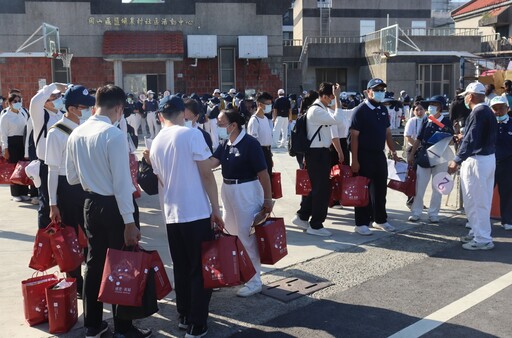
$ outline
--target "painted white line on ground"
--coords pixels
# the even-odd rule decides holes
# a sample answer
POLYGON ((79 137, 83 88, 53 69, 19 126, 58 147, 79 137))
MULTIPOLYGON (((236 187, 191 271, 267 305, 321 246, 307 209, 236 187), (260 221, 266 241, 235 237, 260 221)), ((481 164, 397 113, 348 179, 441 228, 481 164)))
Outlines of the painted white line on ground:
POLYGON ((512 271, 504 275, 454 302, 435 312, 411 325, 392 335, 388 338, 408 338, 419 337, 438 327, 449 320, 499 292, 512 284, 512 271))

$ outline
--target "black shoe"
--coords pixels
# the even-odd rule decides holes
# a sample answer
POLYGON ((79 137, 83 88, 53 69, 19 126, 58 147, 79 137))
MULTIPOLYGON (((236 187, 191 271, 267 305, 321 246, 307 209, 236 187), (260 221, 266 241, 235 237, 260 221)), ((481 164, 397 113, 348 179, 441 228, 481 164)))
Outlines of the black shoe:
POLYGON ((152 335, 152 331, 150 329, 146 329, 138 328, 134 326, 132 326, 127 332, 123 333, 116 332, 113 337, 116 338, 146 338, 151 336, 152 335))
POLYGON ((185 335, 185 338, 197 338, 205 336, 208 332, 208 329, 206 325, 196 325, 190 324, 185 335))
POLYGON ((187 330, 189 326, 189 322, 188 324, 187 319, 185 316, 180 315, 179 318, 178 328, 181 330, 187 330))
POLYGON ((99 328, 89 328, 91 327, 86 328, 86 335, 85 333, 86 338, 100 338, 102 334, 109 330, 109 327, 107 322, 103 320, 99 328))

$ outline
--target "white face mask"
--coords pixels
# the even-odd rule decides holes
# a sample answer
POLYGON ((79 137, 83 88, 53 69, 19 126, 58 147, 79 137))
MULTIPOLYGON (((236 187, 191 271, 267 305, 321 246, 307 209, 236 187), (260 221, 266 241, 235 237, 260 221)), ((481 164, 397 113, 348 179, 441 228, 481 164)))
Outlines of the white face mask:
POLYGON ((83 122, 87 120, 87 119, 91 117, 92 113, 91 107, 86 109, 79 110, 81 111, 81 115, 80 119, 82 123, 83 122))
POLYGON ((265 104, 264 113, 266 113, 267 114, 271 112, 272 110, 272 105, 270 104, 266 105, 265 104))
POLYGON ((332 99, 329 106, 334 107, 336 103, 336 99, 332 99))
POLYGON ((61 97, 58 98, 52 101, 52 103, 55 109, 60 110, 64 107, 64 105, 63 101, 61 97))
POLYGON ((21 102, 17 102, 12 105, 14 107, 12 108, 19 111, 22 107, 22 103, 21 102))
POLYGON ((437 112, 437 107, 432 105, 429 105, 428 108, 428 113, 431 115, 435 115, 437 112))
POLYGON ((188 128, 193 128, 193 122, 190 120, 185 120, 184 126, 188 128))

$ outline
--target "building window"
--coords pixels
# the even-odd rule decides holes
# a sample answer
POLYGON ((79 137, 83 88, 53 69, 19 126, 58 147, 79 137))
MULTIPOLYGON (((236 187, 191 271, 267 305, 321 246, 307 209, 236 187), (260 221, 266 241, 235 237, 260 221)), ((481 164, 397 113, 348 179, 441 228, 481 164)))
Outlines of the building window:
POLYGON ((339 83, 342 91, 347 90, 347 70, 344 68, 337 69, 329 68, 316 68, 316 87, 314 88, 319 88, 320 83, 324 82, 339 83))
MULTIPOLYGON (((52 61, 52 74, 53 82, 66 83, 71 83, 70 79, 71 75, 70 72, 70 68, 64 67, 63 65, 63 61, 60 59, 53 58, 52 61)), ((68 53, 68 49, 60 49, 60 53, 68 53)))
POLYGON ((426 35, 426 21, 412 21, 411 26, 411 32, 413 36, 422 36, 426 35))
POLYGON ((418 94, 426 98, 436 95, 447 95, 449 98, 454 92, 454 67, 450 64, 420 64, 418 67, 418 79, 417 83, 418 87, 418 94))
POLYGON ((219 68, 220 90, 223 91, 227 91, 232 88, 236 88, 235 83, 235 48, 227 48, 221 47, 219 54, 219 68))
POLYGON ((363 41, 362 38, 364 36, 375 31, 375 20, 360 20, 360 32, 361 42, 363 41))

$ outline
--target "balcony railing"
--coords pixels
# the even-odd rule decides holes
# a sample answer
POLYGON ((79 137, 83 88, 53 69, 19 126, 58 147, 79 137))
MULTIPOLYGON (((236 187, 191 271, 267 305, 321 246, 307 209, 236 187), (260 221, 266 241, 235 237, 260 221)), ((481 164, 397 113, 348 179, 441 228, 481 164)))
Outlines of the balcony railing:
POLYGON ((512 37, 503 37, 498 33, 490 35, 482 36, 481 41, 481 52, 484 53, 512 52, 512 37))
MULTIPOLYGON (((399 32, 399 36, 404 36, 404 34, 410 37, 419 36, 431 36, 435 37, 446 36, 481 36, 481 33, 478 28, 403 28, 399 32)), ((363 41, 370 41, 380 39, 380 30, 372 33, 368 34, 363 37, 363 41)))

